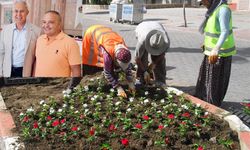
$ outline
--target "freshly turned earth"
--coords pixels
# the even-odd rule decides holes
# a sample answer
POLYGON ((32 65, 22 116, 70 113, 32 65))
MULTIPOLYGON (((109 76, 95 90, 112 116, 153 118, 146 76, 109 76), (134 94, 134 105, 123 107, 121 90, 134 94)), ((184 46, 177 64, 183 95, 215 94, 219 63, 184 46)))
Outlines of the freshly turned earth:
MULTIPOLYGON (((44 82, 39 84, 22 85, 18 86, 3 86, 0 90, 5 102, 8 109, 11 113, 13 117, 16 124, 15 132, 18 134, 20 133, 20 124, 18 116, 21 112, 25 112, 31 105, 35 109, 39 106, 39 102, 43 99, 48 99, 49 96, 53 96, 57 101, 58 103, 62 103, 62 91, 68 86, 69 79, 65 78, 55 78, 53 79, 44 79, 44 82)), ((169 128, 167 133, 169 137, 173 137, 174 140, 170 141, 170 146, 166 147, 154 146, 152 139, 159 138, 155 131, 158 126, 156 126, 154 130, 152 129, 145 133, 141 133, 144 135, 139 139, 128 133, 129 146, 123 146, 120 141, 120 138, 114 138, 110 140, 110 145, 114 150, 119 149, 132 149, 136 150, 145 149, 173 149, 178 150, 195 149, 189 144, 193 142, 188 139, 193 138, 192 132, 188 133, 186 137, 181 137, 178 133, 174 132, 174 129, 169 128)), ((84 137, 77 139, 71 143, 64 143, 55 138, 52 137, 48 140, 33 140, 25 141, 21 138, 20 141, 24 141, 26 149, 31 150, 66 149, 89 149, 96 150, 100 149, 100 144, 105 140, 102 140, 109 137, 107 132, 107 135, 100 135, 101 138, 97 138, 90 143, 85 143, 84 137)), ((219 150, 230 149, 221 145, 214 144, 209 141, 210 138, 219 135, 223 137, 229 137, 235 142, 231 147, 231 149, 240 149, 237 133, 232 131, 229 127, 228 123, 214 116, 213 116, 211 129, 208 131, 212 133, 207 133, 208 129, 202 129, 201 133, 202 135, 200 139, 202 141, 196 141, 197 143, 201 143, 205 145, 204 149, 210 149, 219 150)), ((81 83, 84 87, 86 85, 91 77, 88 76, 83 79, 81 83)), ((122 134, 122 131, 118 130, 117 132, 122 134)), ((149 97, 154 97, 153 95, 149 95, 149 97)))

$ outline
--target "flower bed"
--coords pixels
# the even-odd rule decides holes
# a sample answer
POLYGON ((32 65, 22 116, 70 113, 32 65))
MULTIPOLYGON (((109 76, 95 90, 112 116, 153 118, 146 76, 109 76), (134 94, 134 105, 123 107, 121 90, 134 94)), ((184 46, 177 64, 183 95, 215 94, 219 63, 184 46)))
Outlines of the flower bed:
MULTIPOLYGON (((150 87, 142 87, 138 88, 136 95, 129 95, 130 99, 125 99, 116 97, 116 91, 108 86, 99 78, 95 78, 86 86, 76 89, 74 93, 70 95, 65 95, 62 99, 52 98, 36 101, 33 107, 27 107, 17 111, 13 106, 11 110, 16 122, 18 134, 21 136, 20 141, 24 142, 27 149, 122 149, 220 149, 240 149, 237 134, 228 127, 228 123, 208 113, 198 105, 194 105, 180 95, 178 96, 172 92, 163 89, 150 87)), ((8 87, 3 90, 3 97, 5 98, 8 92, 8 87)))

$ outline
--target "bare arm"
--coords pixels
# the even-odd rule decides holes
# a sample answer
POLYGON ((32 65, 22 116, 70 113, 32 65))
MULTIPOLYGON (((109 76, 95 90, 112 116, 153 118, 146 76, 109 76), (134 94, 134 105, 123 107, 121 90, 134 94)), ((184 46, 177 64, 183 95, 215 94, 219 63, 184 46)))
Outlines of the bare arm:
POLYGON ((70 76, 75 77, 81 77, 81 65, 80 64, 78 65, 71 65, 70 68, 71 66, 72 75, 70 76))

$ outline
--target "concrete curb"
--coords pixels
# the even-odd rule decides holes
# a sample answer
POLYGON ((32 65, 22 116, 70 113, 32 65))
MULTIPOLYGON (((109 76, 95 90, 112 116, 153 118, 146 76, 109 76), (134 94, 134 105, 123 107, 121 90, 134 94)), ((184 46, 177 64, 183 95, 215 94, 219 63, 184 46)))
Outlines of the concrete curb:
POLYGON ((238 132, 238 137, 240 142, 241 150, 250 150, 250 129, 235 115, 233 115, 229 112, 225 110, 208 103, 202 100, 190 95, 186 94, 184 94, 184 97, 188 99, 192 102, 197 104, 201 104, 201 108, 202 107, 208 110, 208 112, 212 113, 228 122, 231 129, 238 132))
POLYGON ((3 150, 17 150, 21 148, 24 148, 24 145, 22 144, 18 144, 17 141, 18 137, 11 131, 14 127, 15 129, 15 124, 13 119, 9 111, 7 111, 7 109, 2 97, 1 92, 0 95, 0 149, 3 150))

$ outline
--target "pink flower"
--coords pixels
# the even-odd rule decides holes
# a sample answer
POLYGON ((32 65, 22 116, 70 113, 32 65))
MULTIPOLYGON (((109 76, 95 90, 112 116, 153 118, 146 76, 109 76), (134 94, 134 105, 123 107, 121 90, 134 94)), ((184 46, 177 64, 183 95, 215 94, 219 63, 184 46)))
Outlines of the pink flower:
POLYGON ((174 119, 175 115, 174 117, 174 114, 169 114, 168 117, 168 119, 174 119))
POLYGON ((204 147, 200 146, 196 149, 199 150, 203 150, 203 148, 204 147))
POLYGON ((187 113, 183 113, 182 116, 182 117, 186 117, 189 118, 190 117, 190 113, 186 112, 187 113))
POLYGON ((112 123, 109 127, 109 131, 115 131, 116 129, 115 125, 113 124, 112 123))
POLYGON ((66 119, 63 119, 59 122, 62 124, 66 122, 66 119))
POLYGON ((169 144, 169 138, 167 136, 165 139, 165 144, 169 144))
POLYGON ((55 120, 52 124, 53 127, 55 127, 59 125, 60 124, 59 120, 55 120))
POLYGON ((26 116, 23 118, 23 122, 28 122, 29 119, 28 116, 26 116))
POLYGON ((200 127, 200 124, 192 124, 196 127, 200 127))
POLYGON ((158 128, 160 130, 161 130, 165 127, 163 125, 159 125, 158 128))
POLYGON ((129 143, 128 139, 124 138, 121 140, 122 145, 127 146, 129 143))
POLYGON ((38 128, 38 123, 35 121, 33 124, 33 128, 36 128, 34 129, 38 128))
POLYGON ((142 129, 142 124, 139 123, 134 126, 138 129, 142 129))
POLYGON ((186 125, 188 123, 184 121, 183 121, 179 124, 186 125))
POLYGON ((52 118, 51 116, 47 116, 47 120, 49 121, 53 119, 52 118))
POLYGON ((84 115, 82 113, 80 116, 80 119, 83 119, 84 117, 84 115))
POLYGON ((143 116, 144 121, 145 120, 149 120, 149 118, 146 114, 145 116, 143 116))
POLYGON ((72 127, 71 130, 73 131, 77 131, 78 127, 74 126, 76 127, 72 127))
POLYGON ((93 128, 91 128, 89 132, 89 133, 92 137, 95 133, 95 129, 93 128))

